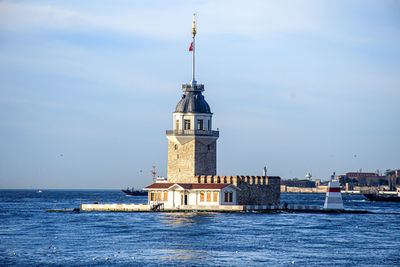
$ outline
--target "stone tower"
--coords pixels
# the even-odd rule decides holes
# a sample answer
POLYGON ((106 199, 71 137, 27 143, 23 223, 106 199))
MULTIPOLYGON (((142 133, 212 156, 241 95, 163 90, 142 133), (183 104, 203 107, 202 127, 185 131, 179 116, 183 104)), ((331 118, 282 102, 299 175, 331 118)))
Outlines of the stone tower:
POLYGON ((204 85, 200 84, 185 84, 181 87, 184 93, 173 114, 173 130, 167 130, 168 146, 168 182, 194 183, 198 182, 195 178, 196 175, 216 175, 216 141, 219 136, 219 131, 212 131, 212 114, 209 106, 202 94, 204 90, 204 85))
POLYGON ((195 22, 195 17, 193 17, 193 27, 192 31, 193 39, 189 49, 192 53, 192 79, 190 84, 183 84, 182 89, 184 93, 173 114, 173 130, 167 130, 166 135, 168 139, 168 175, 167 173, 168 182, 178 183, 197 183, 196 175, 216 175, 216 141, 219 136, 219 131, 212 131, 212 114, 209 106, 202 94, 204 90, 204 85, 198 84, 195 79, 195 37, 196 33, 195 22))

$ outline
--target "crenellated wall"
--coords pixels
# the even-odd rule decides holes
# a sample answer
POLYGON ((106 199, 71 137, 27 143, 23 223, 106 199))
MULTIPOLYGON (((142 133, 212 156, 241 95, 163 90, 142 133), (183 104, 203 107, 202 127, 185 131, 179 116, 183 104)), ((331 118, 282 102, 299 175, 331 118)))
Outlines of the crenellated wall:
POLYGON ((280 203, 280 177, 274 176, 226 176, 206 175, 194 176, 198 183, 225 183, 232 184, 240 188, 241 190, 238 195, 238 205, 276 205, 280 203))

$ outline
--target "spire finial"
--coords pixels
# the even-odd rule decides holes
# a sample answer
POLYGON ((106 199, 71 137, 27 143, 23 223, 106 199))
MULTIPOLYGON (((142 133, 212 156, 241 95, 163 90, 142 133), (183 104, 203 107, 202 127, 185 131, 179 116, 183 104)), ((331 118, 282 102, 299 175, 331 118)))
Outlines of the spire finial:
POLYGON ((196 34, 196 17, 195 19, 196 13, 194 13, 193 16, 193 23, 192 32, 193 38, 196 34))
POLYGON ((192 75, 191 86, 194 87, 195 87, 197 83, 195 79, 195 44, 196 26, 196 15, 194 12, 193 17, 193 21, 192 34, 192 38, 193 40, 190 49, 191 52, 192 50, 192 75))

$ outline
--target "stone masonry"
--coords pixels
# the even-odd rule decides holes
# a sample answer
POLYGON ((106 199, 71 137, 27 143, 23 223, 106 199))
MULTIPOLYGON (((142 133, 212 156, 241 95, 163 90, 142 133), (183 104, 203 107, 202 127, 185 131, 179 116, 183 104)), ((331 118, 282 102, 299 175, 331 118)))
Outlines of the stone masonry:
POLYGON ((207 175, 216 175, 216 142, 215 140, 210 143, 204 141, 202 137, 193 137, 194 139, 182 145, 168 140, 168 182, 175 183, 197 183, 195 176, 200 174, 207 175))
POLYGON ((278 205, 280 202, 280 183, 281 179, 277 176, 227 176, 205 175, 195 176, 197 183, 229 183, 234 185, 242 189, 238 193, 238 205, 278 205))
POLYGON ((216 175, 216 140, 212 141, 211 143, 205 142, 200 138, 196 138, 195 151, 195 175, 216 175))

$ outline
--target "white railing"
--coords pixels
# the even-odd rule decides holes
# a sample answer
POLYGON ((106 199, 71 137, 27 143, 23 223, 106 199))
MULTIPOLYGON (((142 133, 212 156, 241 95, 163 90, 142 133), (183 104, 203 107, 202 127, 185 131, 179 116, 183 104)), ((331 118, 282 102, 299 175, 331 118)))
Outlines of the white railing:
POLYGON ((219 131, 207 130, 166 130, 166 135, 169 136, 182 136, 193 135, 208 136, 212 136, 219 137, 219 131))

